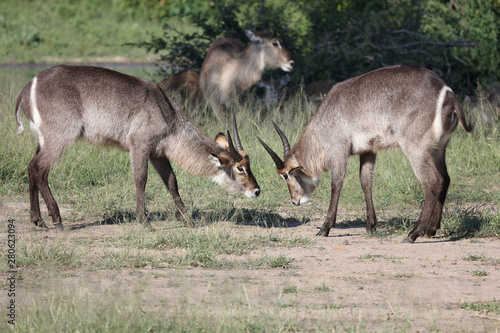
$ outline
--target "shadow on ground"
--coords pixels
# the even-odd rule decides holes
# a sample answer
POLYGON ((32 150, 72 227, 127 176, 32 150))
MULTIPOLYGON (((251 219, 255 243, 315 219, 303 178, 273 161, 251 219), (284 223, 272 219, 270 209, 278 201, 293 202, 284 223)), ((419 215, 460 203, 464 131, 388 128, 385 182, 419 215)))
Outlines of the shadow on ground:
MULTIPOLYGON (((225 221, 239 225, 257 226, 263 228, 293 228, 308 223, 309 219, 284 218, 278 214, 254 209, 239 209, 234 208, 215 211, 209 210, 202 210, 196 209, 191 212, 191 221, 185 223, 177 216, 171 213, 163 212, 153 212, 148 214, 148 221, 152 222, 174 220, 178 221, 179 228, 187 225, 191 225, 195 227, 215 223, 221 221, 225 221)), ((136 219, 136 213, 129 211, 118 211, 113 214, 104 216, 100 221, 77 223, 66 226, 69 230, 74 230, 91 227, 106 225, 113 225, 129 223, 135 223, 136 219)))

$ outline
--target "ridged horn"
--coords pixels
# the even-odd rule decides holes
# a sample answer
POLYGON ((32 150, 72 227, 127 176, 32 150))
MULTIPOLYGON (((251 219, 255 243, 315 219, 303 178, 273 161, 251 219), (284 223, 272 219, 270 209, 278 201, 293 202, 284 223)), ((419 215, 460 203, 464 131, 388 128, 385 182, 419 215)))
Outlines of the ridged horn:
POLYGON ((233 126, 234 142, 238 151, 242 151, 244 150, 242 146, 238 132, 236 121, 235 113, 233 111, 233 126))
POLYGON ((227 140, 229 145, 229 149, 231 156, 236 162, 240 162, 243 158, 235 148, 233 142, 233 141, 229 132, 229 129, 227 132, 227 136, 228 140, 227 140))
POLYGON ((273 120, 272 123, 275 129, 279 135, 282 141, 284 150, 284 155, 285 157, 287 153, 290 149, 290 145, 288 140, 285 135, 274 122, 273 120))
POLYGON ((266 150, 270 155, 276 165, 276 168, 279 169, 283 169, 284 167, 284 163, 278 155, 258 137, 257 137, 260 142, 266 150))

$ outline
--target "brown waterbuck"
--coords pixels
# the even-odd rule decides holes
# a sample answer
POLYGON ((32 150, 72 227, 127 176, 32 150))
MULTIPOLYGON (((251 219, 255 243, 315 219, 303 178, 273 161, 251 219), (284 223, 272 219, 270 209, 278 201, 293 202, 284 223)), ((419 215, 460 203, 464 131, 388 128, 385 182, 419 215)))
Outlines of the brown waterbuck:
POLYGON ((326 219, 317 235, 328 236, 331 228, 335 225, 339 198, 349 155, 360 155, 360 179, 367 206, 367 231, 373 231, 377 223, 372 198, 373 173, 377 150, 400 147, 409 159, 416 175, 425 187, 425 199, 422 212, 415 226, 405 241, 413 242, 420 236, 433 236, 439 228, 445 199, 450 181, 445 162, 445 149, 459 121, 466 131, 470 131, 461 106, 450 89, 440 77, 430 70, 415 67, 393 66, 383 68, 349 79, 334 86, 322 102, 296 144, 291 149, 287 138, 277 126, 273 123, 282 141, 284 148, 284 161, 262 141, 261 142, 275 162, 279 174, 287 183, 294 205, 306 203, 317 186, 320 174, 331 168, 331 199, 326 219))
POLYGON ((131 164, 136 191, 137 209, 137 220, 149 226, 145 206, 145 190, 149 159, 168 189, 176 205, 177 213, 187 219, 186 208, 179 195, 177 181, 169 161, 177 163, 180 167, 194 175, 203 175, 209 177, 228 191, 242 193, 251 198, 258 196, 260 189, 251 171, 248 154, 243 150, 234 120, 234 145, 230 136, 219 133, 215 141, 209 138, 183 114, 176 104, 157 84, 104 68, 87 66, 57 66, 40 72, 25 86, 17 100, 16 113, 18 128, 17 133, 22 133, 21 110, 23 109, 38 137, 38 149, 28 167, 31 215, 32 222, 37 226, 46 227, 40 214, 39 197, 40 192, 56 227, 62 227, 60 211, 48 185, 49 171, 71 144, 81 138, 98 145, 115 146, 130 152, 131 164))
POLYGON ((293 68, 294 62, 285 47, 282 40, 271 35, 267 30, 259 34, 257 34, 247 29, 245 32, 251 43, 245 48, 243 44, 238 40, 226 38, 218 40, 212 43, 203 62, 200 77, 200 87, 203 93, 204 100, 208 102, 215 108, 219 105, 230 106, 232 97, 234 93, 239 96, 250 88, 257 82, 261 80, 262 74, 265 68, 274 69, 280 68, 286 72, 290 72, 293 68))
POLYGON ((192 70, 187 70, 175 74, 164 80, 158 85, 166 91, 175 91, 179 93, 183 103, 184 102, 187 101, 189 105, 195 104, 199 104, 203 103, 203 93, 201 90, 199 80, 200 75, 199 72, 192 70))

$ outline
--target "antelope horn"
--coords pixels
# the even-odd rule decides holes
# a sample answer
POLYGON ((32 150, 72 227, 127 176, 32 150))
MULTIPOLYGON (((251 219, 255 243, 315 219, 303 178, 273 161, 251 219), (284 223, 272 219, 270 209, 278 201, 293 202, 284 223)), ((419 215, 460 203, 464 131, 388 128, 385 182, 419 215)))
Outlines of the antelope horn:
POLYGON ((233 131, 235 144, 238 151, 242 151, 244 150, 242 146, 238 132, 235 115, 234 111, 233 113, 233 131))
POLYGON ((233 142, 233 141, 229 132, 229 130, 228 129, 227 133, 229 148, 230 154, 236 162, 240 162, 243 158, 235 148, 233 142))
POLYGON ((274 127, 278 133, 282 141, 284 149, 284 155, 285 157, 287 153, 290 149, 290 145, 288 140, 285 135, 274 122, 273 120, 272 123, 274 127))
POLYGON ((273 160, 276 165, 277 170, 285 168, 284 167, 284 163, 278 155, 268 146, 258 137, 257 137, 260 142, 266 150, 269 153, 273 160))

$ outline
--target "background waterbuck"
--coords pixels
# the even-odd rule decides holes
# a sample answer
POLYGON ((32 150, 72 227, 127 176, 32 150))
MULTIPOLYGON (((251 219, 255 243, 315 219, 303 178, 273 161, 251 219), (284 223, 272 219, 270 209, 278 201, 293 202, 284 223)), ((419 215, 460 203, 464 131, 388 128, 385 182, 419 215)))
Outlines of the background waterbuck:
POLYGON ((175 91, 179 93, 182 102, 188 102, 188 106, 192 106, 195 104, 199 104, 203 103, 203 92, 201 91, 199 79, 200 75, 199 72, 192 70, 187 70, 175 74, 162 81, 159 85, 161 88, 167 91, 175 91))
POLYGON ((416 175, 425 187, 425 199, 423 209, 414 229, 410 232, 406 241, 414 242, 418 236, 433 236, 439 228, 445 199, 450 181, 445 162, 445 149, 459 121, 466 131, 470 131, 461 106, 449 87, 432 71, 415 67, 394 66, 383 68, 349 79, 334 86, 320 105, 296 144, 291 148, 286 137, 273 122, 284 146, 284 161, 261 140, 275 162, 279 175, 287 182, 293 204, 298 205, 306 202, 317 186, 320 174, 331 167, 331 199, 326 219, 317 235, 327 236, 335 224, 340 193, 346 170, 348 156, 360 155, 360 179, 367 206, 367 230, 372 231, 377 223, 372 198, 373 173, 377 150, 400 147, 409 159, 416 175))
POLYGON ((275 69, 280 68, 284 71, 289 72, 293 69, 294 63, 283 43, 281 39, 274 37, 267 31, 257 34, 247 29, 245 32, 251 42, 246 48, 240 41, 226 38, 215 41, 210 47, 202 65, 200 76, 200 87, 203 93, 204 100, 209 101, 213 108, 217 108, 221 104, 227 106, 231 105, 231 98, 234 92, 239 96, 260 80, 263 72, 265 68, 275 69))
POLYGON ((250 169, 250 161, 241 144, 234 121, 235 148, 229 133, 227 139, 221 132, 217 137, 217 142, 209 138, 185 116, 171 99, 157 84, 103 68, 86 66, 57 66, 41 72, 26 85, 17 100, 16 111, 18 133, 22 133, 21 112, 23 108, 38 139, 38 149, 28 168, 30 189, 31 220, 35 225, 47 227, 41 218, 38 193, 41 193, 55 225, 60 228, 62 224, 58 206, 49 188, 48 181, 49 171, 68 147, 78 139, 82 138, 95 144, 119 147, 129 152, 136 191, 138 221, 148 225, 145 209, 145 188, 147 180, 148 160, 152 163, 171 194, 180 215, 186 218, 186 209, 179 195, 176 178, 171 167, 170 159, 192 174, 208 176, 228 191, 243 193, 248 197, 259 196, 260 189, 250 169))

